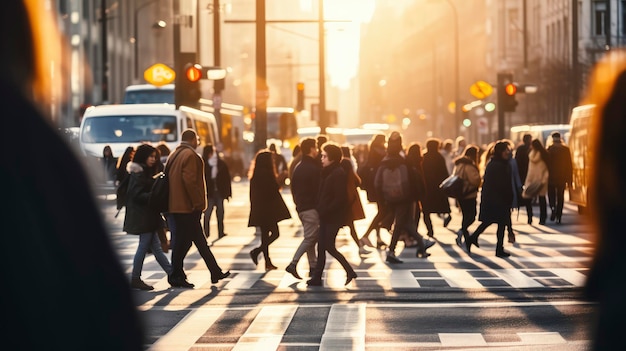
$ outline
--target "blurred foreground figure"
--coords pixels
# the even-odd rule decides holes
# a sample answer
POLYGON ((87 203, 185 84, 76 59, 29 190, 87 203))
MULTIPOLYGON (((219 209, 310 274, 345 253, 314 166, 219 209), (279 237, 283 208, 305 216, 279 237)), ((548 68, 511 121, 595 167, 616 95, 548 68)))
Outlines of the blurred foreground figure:
POLYGON ((598 302, 597 316, 592 327, 592 350, 626 350, 626 341, 623 330, 623 320, 626 313, 626 261, 623 256, 626 245, 626 186, 626 153, 620 148, 615 148, 615 141, 623 139, 626 132, 626 51, 612 50, 594 68, 586 96, 582 103, 596 105, 591 121, 591 143, 593 159, 591 167, 592 175, 589 189, 590 213, 596 236, 594 259, 592 267, 587 283, 587 292, 589 297, 598 302))
POLYGON ((2 286, 0 339, 5 350, 141 350, 143 339, 142 329, 131 297, 129 285, 111 245, 99 210, 94 200, 87 177, 76 157, 44 116, 53 92, 62 91, 57 85, 53 90, 51 71, 55 71, 55 84, 67 73, 55 65, 63 62, 60 52, 54 57, 54 50, 61 50, 62 44, 49 9, 44 8, 44 2, 36 0, 2 2, 0 14, 0 109, 3 113, 3 149, 8 151, 0 164, 0 176, 5 204, 1 217, 2 228, 3 260, 8 264, 3 271, 2 286))

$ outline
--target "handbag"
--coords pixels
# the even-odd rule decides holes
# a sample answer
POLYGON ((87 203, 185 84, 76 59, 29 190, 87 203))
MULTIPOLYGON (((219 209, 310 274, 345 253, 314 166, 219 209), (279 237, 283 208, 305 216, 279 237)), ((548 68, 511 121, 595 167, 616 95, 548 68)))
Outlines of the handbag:
POLYGON ((169 202, 169 180, 166 173, 160 172, 154 176, 155 181, 153 183, 149 199, 149 206, 158 212, 163 213, 168 212, 169 202))
POLYGON ((464 182, 461 178, 454 174, 448 177, 442 181, 439 187, 444 193, 446 196, 458 199, 464 197, 464 182))
POLYGON ((522 193, 522 197, 526 199, 531 199, 537 196, 541 190, 543 186, 543 184, 539 182, 532 182, 534 183, 530 183, 527 187, 525 187, 522 193))

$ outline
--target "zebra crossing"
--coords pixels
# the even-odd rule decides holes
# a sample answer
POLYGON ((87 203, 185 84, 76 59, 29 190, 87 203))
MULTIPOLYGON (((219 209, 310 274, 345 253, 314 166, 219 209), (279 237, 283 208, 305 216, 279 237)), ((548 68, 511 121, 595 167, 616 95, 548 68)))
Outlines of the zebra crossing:
MULTIPOLYGON (((476 332, 471 326, 459 327, 462 331, 453 333, 428 329, 421 332, 407 333, 407 329, 378 330, 375 324, 368 323, 382 312, 388 313, 398 309, 428 313, 430 309, 452 307, 472 309, 489 308, 515 308, 530 304, 506 302, 502 303, 464 304, 402 304, 346 303, 302 305, 296 304, 273 306, 241 307, 205 307, 188 309, 185 318, 165 335, 149 346, 148 350, 189 351, 227 349, 236 351, 259 350, 351 350, 384 349, 405 350, 449 348, 513 348, 526 346, 551 347, 585 347, 590 342, 583 337, 560 332, 540 331, 530 327, 522 327, 512 333, 492 332, 476 332)), ((533 303, 566 308, 571 302, 554 303, 533 303)))

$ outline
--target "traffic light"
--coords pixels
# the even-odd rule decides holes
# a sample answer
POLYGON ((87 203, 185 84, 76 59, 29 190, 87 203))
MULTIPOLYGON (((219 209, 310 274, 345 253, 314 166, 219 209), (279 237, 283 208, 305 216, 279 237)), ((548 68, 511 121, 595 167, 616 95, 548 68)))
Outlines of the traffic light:
POLYGON ((513 81, 513 75, 509 73, 498 73, 498 108, 501 108, 503 112, 514 112, 518 103, 516 99, 518 84, 513 81))
POLYGON ((203 76, 203 68, 199 64, 187 63, 183 68, 182 74, 176 74, 175 95, 176 103, 177 107, 182 105, 192 107, 197 107, 201 96, 200 84, 200 80, 203 76))
POLYGON ((302 82, 298 82, 296 86, 297 90, 297 96, 296 111, 300 111, 304 110, 304 92, 305 84, 302 82))

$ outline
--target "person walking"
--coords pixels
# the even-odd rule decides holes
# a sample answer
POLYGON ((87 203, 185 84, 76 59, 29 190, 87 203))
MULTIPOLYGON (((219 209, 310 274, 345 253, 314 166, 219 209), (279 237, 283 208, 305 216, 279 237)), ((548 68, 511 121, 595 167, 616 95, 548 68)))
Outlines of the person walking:
POLYGON ((169 212, 172 216, 175 228, 172 234, 173 241, 172 256, 172 272, 168 278, 170 285, 174 287, 193 288, 194 284, 188 282, 183 267, 184 260, 192 244, 197 248, 211 274, 211 282, 214 284, 230 275, 230 271, 223 272, 216 260, 208 245, 202 229, 201 216, 207 205, 207 198, 206 183, 204 177, 204 162, 201 157, 196 151, 199 141, 196 132, 191 129, 186 129, 181 136, 181 143, 168 158, 166 172, 169 179, 169 212))
POLYGON ((356 220, 365 219, 365 213, 359 195, 358 188, 362 182, 355 169, 356 165, 351 154, 349 146, 342 146, 342 159, 340 160, 340 164, 347 176, 348 208, 349 206, 348 216, 345 225, 348 226, 351 236, 359 248, 359 254, 362 255, 368 254, 371 252, 366 249, 364 243, 359 238, 355 228, 354 221, 356 220))
POLYGON ((229 200, 232 196, 232 191, 231 176, 226 162, 222 160, 212 144, 204 145, 202 157, 205 163, 205 177, 207 192, 208 206, 204 213, 204 218, 203 225, 205 237, 208 238, 210 234, 210 219, 214 209, 217 217, 218 235, 218 240, 226 236, 224 229, 224 200, 229 200))
POLYGON ((457 237, 456 242, 460 247, 462 243, 462 238, 469 236, 468 227, 476 221, 477 209, 477 196, 481 181, 480 173, 478 167, 478 147, 469 143, 466 147, 461 156, 457 157, 454 161, 455 165, 453 173, 463 180, 464 185, 463 190, 464 196, 458 200, 462 215, 462 222, 460 230, 457 233, 457 237))
POLYGON ((429 138, 426 143, 427 152, 424 154, 423 167, 426 186, 426 196, 423 202, 423 216, 427 229, 427 235, 434 238, 434 232, 430 215, 431 213, 444 214, 443 224, 445 228, 451 222, 451 212, 448 198, 439 187, 442 181, 448 177, 449 175, 445 160, 439 151, 439 147, 440 143, 439 139, 433 138, 429 138))
MULTIPOLYGON (((526 178, 528 172, 529 162, 529 154, 531 149, 532 135, 527 133, 523 137, 523 143, 518 146, 515 153, 515 159, 517 166, 521 184, 525 184, 526 178)), ((527 218, 527 223, 532 224, 533 211, 533 207, 532 205, 533 199, 525 199, 522 197, 518 200, 520 200, 520 205, 524 206, 526 210, 527 218)))
POLYGON ((301 160, 294 168, 291 179, 291 191, 298 215, 301 221, 303 229, 303 238, 295 253, 290 263, 285 270, 298 279, 302 279, 297 270, 297 265, 301 257, 306 253, 309 265, 309 276, 310 278, 317 262, 317 256, 315 246, 318 241, 319 229, 319 216, 316 208, 321 172, 321 167, 316 160, 318 151, 315 138, 305 138, 300 142, 301 154, 301 160))
MULTIPOLYGON (((422 163, 423 163, 422 147, 419 143, 414 142, 407 148, 406 157, 407 165, 415 174, 416 178, 414 183, 415 187, 415 195, 412 202, 413 209, 412 214, 415 228, 418 230, 420 218, 422 217, 422 201, 424 200, 426 193, 426 187, 422 163)), ((399 239, 404 241, 405 248, 408 247, 417 247, 417 241, 415 241, 407 234, 403 232, 399 239)))
POLYGON ((326 259, 326 251, 335 258, 342 266, 346 272, 346 279, 345 286, 358 276, 346 259, 337 249, 335 245, 335 241, 338 231, 345 223, 348 213, 347 175, 339 163, 342 157, 342 153, 340 148, 335 142, 327 142, 322 147, 321 159, 323 168, 321 174, 319 195, 316 207, 320 220, 317 263, 312 276, 307 282, 308 286, 322 286, 322 275, 325 267, 326 259))
POLYGON ((374 179, 379 166, 386 153, 385 138, 385 134, 377 134, 372 137, 369 143, 367 160, 359 175, 362 180, 362 189, 366 190, 368 202, 376 203, 377 208, 377 212, 367 229, 361 237, 360 240, 363 244, 371 247, 382 248, 387 245, 382 239, 380 233, 381 228, 385 228, 390 229, 390 218, 387 214, 382 202, 378 202, 378 197, 374 185, 374 179), (369 234, 375 229, 377 240, 376 246, 373 245, 369 239, 369 234))
POLYGON ((123 227, 125 232, 139 236, 139 243, 133 261, 133 266, 131 276, 131 288, 145 290, 153 290, 154 288, 144 282, 141 278, 141 274, 146 254, 150 249, 161 268, 169 275, 172 273, 172 267, 165 254, 158 233, 163 226, 163 221, 161 214, 152 209, 148 204, 156 172, 157 152, 155 148, 147 144, 138 146, 133 158, 127 165, 129 176, 125 217, 123 227))
POLYGON ((550 165, 549 163, 550 176, 548 186, 548 199, 551 210, 551 214, 550 219, 558 224, 561 223, 564 201, 564 192, 567 184, 571 184, 573 170, 570 149, 562 141, 560 133, 554 132, 552 135, 553 144, 548 147, 547 151, 550 156, 550 165))
POLYGON ((105 145, 103 149, 103 156, 101 159, 103 170, 103 179, 105 183, 109 183, 113 184, 116 176, 116 172, 117 158, 115 158, 109 145, 105 145))
POLYGON ((398 240, 402 232, 405 232, 417 242, 417 246, 416 257, 420 257, 424 258, 431 255, 425 251, 435 243, 429 240, 424 240, 421 235, 417 232, 411 211, 417 192, 416 184, 418 175, 413 171, 414 167, 408 167, 405 158, 400 154, 403 150, 401 133, 396 132, 392 132, 388 138, 386 156, 382 161, 375 177, 375 188, 378 195, 379 201, 384 201, 387 208, 394 215, 392 238, 387 253, 386 261, 389 263, 403 263, 395 254, 395 251, 398 240), (395 177, 391 175, 398 175, 395 177))
POLYGON ((471 244, 479 247, 478 242, 479 235, 490 225, 496 223, 497 225, 497 233, 496 256, 502 258, 510 257, 510 253, 504 250, 504 236, 505 228, 510 219, 511 204, 513 200, 513 189, 511 183, 511 171, 508 159, 510 156, 509 143, 506 141, 497 141, 493 149, 493 155, 490 162, 487 163, 485 170, 481 194, 479 219, 481 223, 474 233, 465 238, 465 244, 468 254, 471 253, 471 244))
POLYGON ((263 253, 265 264, 265 270, 268 271, 278 269, 272 263, 269 253, 269 245, 275 241, 279 236, 278 222, 292 217, 281 195, 274 162, 273 157, 274 153, 266 149, 262 149, 256 154, 253 168, 251 174, 249 195, 250 203, 250 211, 248 223, 248 227, 259 227, 261 234, 261 244, 250 252, 250 257, 256 266, 258 263, 258 256, 263 253))
POLYGON ((14 149, 3 154, 3 161, 0 165, 5 205, 1 214, 4 250, 3 259, 7 264, 3 276, 0 323, 0 336, 4 350, 103 350, 137 351, 145 349, 145 331, 119 257, 111 242, 112 238, 103 219, 102 208, 93 194, 90 177, 76 153, 57 131, 56 124, 60 121, 50 114, 58 105, 67 103, 61 93, 68 83, 71 57, 67 56, 66 43, 57 26, 59 22, 48 2, 22 0, 2 2, 0 34, 1 61, 0 70, 0 106, 6 117, 3 121, 5 150, 14 149), (52 79, 51 72, 60 73, 52 79))
POLYGON ((534 139, 531 143, 531 150, 529 153, 529 164, 523 191, 522 196, 527 199, 538 198, 540 210, 539 223, 540 225, 544 225, 546 221, 547 215, 546 195, 548 187, 549 171, 548 165, 549 163, 549 154, 538 139, 534 139), (532 188, 539 189, 530 193, 529 192, 532 188))
POLYGON ((135 148, 131 146, 128 146, 122 156, 118 160, 116 168, 115 181, 115 186, 119 186, 128 175, 127 169, 126 167, 133 157, 135 150, 135 148))

